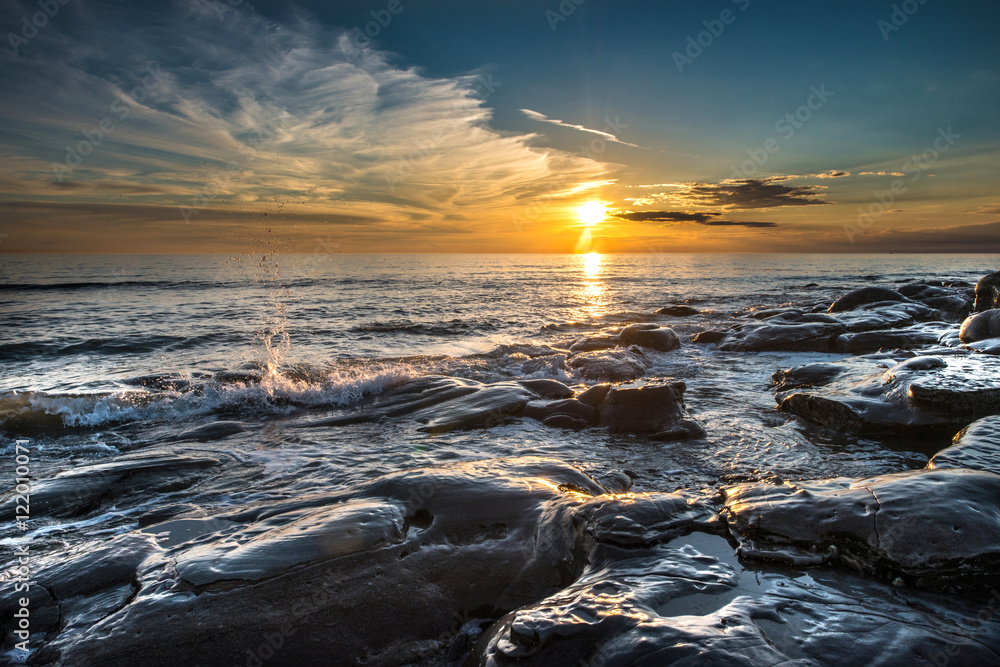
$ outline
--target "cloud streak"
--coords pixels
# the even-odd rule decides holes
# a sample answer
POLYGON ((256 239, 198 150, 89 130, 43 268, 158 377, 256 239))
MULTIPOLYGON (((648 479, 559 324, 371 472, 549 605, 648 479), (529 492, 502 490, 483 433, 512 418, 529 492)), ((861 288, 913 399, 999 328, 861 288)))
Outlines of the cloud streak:
POLYGON ((622 145, 637 148, 642 148, 641 146, 623 141, 613 134, 589 128, 585 126, 566 122, 558 119, 554 119, 535 111, 528 109, 521 109, 520 111, 531 120, 550 124, 574 130, 599 136, 609 141, 622 145))

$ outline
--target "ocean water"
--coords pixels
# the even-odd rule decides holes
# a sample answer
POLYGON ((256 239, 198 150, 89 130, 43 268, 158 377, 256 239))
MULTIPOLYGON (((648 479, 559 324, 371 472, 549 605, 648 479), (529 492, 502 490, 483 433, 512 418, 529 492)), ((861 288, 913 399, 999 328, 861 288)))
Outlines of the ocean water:
MULTIPOLYGON (((697 331, 727 327, 735 314, 784 305, 814 306, 858 287, 919 279, 973 281, 996 268, 985 255, 646 255, 420 255, 3 257, 0 263, 0 421, 0 455, 12 454, 15 437, 29 438, 36 479, 130 452, 195 447, 233 457, 259 472, 157 494, 127 508, 114 507, 79 524, 39 518, 34 536, 62 547, 134 528, 137 515, 168 503, 190 503, 211 511, 228 506, 336 488, 408 468, 517 455, 551 456, 578 466, 597 478, 626 470, 639 490, 705 489, 746 480, 860 476, 920 467, 941 443, 898 439, 879 441, 828 432, 777 413, 768 379, 776 369, 838 356, 814 353, 725 353, 690 341, 697 331), (684 343, 679 351, 652 354, 656 364, 647 376, 680 378, 687 383, 686 404, 709 433, 708 439, 667 445, 593 429, 563 432, 530 420, 512 420, 492 428, 433 435, 404 420, 333 427, 316 424, 408 379, 435 374, 489 381, 549 377, 580 388, 587 384, 567 367, 565 349, 576 337, 640 320, 673 326, 684 343), (221 420, 240 423, 242 430, 217 439, 192 439, 191 430, 221 420), (654 315, 655 309, 682 302, 702 311, 689 319, 654 315)), ((13 523, 0 517, 0 542, 12 535, 13 523)))

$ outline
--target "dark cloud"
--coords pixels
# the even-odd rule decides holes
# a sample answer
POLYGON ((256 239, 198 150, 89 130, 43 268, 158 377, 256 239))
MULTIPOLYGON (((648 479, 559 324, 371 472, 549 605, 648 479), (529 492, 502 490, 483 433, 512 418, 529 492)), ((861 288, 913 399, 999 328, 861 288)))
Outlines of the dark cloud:
POLYGON ((768 222, 721 220, 714 219, 723 214, 719 212, 697 212, 653 211, 641 211, 635 212, 628 211, 614 214, 614 217, 635 222, 691 222, 702 225, 711 226, 739 226, 751 228, 764 228, 777 227, 778 223, 768 222))
POLYGON ((696 213, 665 211, 627 211, 614 214, 615 217, 635 222, 694 222, 703 224, 722 214, 715 212, 696 213))
POLYGON ((718 184, 695 183, 690 185, 687 195, 707 205, 715 205, 739 209, 753 209, 786 206, 799 206, 828 204, 822 198, 817 188, 809 186, 789 186, 778 182, 784 179, 759 179, 726 180, 718 184))

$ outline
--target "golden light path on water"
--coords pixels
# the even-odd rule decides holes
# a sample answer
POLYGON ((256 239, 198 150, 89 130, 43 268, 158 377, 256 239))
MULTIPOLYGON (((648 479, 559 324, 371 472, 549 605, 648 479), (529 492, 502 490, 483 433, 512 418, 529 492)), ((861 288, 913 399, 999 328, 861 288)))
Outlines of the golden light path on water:
POLYGON ((606 290, 604 282, 601 278, 604 258, 601 254, 594 252, 579 255, 584 278, 581 295, 585 303, 582 308, 582 314, 588 317, 596 317, 604 314, 606 303, 606 290))

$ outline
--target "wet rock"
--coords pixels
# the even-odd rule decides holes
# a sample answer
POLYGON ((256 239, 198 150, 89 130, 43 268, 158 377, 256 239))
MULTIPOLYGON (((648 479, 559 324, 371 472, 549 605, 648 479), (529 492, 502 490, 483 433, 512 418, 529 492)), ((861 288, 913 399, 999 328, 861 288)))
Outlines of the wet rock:
POLYGON ((907 301, 906 297, 894 290, 878 287, 866 287, 849 293, 839 298, 829 307, 828 312, 834 313, 854 310, 862 305, 884 302, 901 301, 907 301))
POLYGON ((538 396, 514 381, 484 385, 475 392, 434 406, 421 409, 411 414, 411 418, 427 422, 420 429, 434 434, 460 429, 488 427, 510 417, 518 415, 527 403, 538 396))
POLYGON ((539 396, 544 399, 562 399, 574 397, 574 391, 562 383, 555 380, 547 379, 531 379, 527 380, 519 380, 518 383, 539 396))
POLYGON ((967 318, 962 324, 959 336, 962 343, 971 343, 993 338, 1000 337, 1000 309, 992 309, 977 313, 967 318))
MULTIPOLYGON (((427 376, 404 384, 383 394, 357 411, 310 423, 309 426, 336 426, 374 421, 384 418, 409 418, 423 423, 421 430, 438 433, 461 429, 489 427, 510 417, 517 416, 528 402, 538 398, 537 394, 519 382, 503 382, 487 384, 468 379, 436 376, 427 376)), ((549 388, 559 390, 547 384, 549 388)))
POLYGON ((922 303, 912 302, 899 303, 889 302, 879 302, 860 306, 849 312, 842 312, 837 315, 838 321, 842 322, 849 332, 861 332, 908 327, 920 322, 929 322, 941 319, 941 312, 922 303))
POLYGON ((656 311, 657 314, 675 317, 686 317, 698 314, 700 311, 692 306, 686 305, 674 305, 662 308, 656 311))
POLYGON ((827 352, 831 350, 834 338, 847 330, 842 323, 797 323, 780 320, 772 322, 772 318, 761 325, 753 327, 747 327, 737 332, 732 332, 719 345, 719 349, 725 351, 804 351, 827 352))
POLYGON ((776 371, 772 376, 772 382, 778 391, 786 391, 798 388, 827 385, 849 369, 845 365, 829 363, 814 363, 793 367, 789 369, 776 371))
POLYGON ((684 382, 671 382, 664 384, 635 387, 613 387, 598 406, 599 424, 608 427, 611 432, 656 435, 663 434, 663 439, 681 439, 687 437, 698 437, 704 433, 688 415, 683 400, 684 382))
POLYGON ((588 405, 595 407, 601 403, 613 386, 609 384, 600 384, 587 389, 576 396, 577 400, 588 405))
POLYGON ((572 585, 550 597, 508 614, 484 633, 466 664, 486 666, 560 667, 638 665, 802 665, 871 664, 873 655, 886 665, 994 663, 1000 641, 994 637, 1000 627, 994 615, 983 625, 973 620, 976 612, 955 604, 945 596, 882 585, 843 572, 811 571, 808 576, 778 568, 748 571, 721 538, 694 532, 655 550, 635 550, 608 564, 600 561, 572 585))
POLYGON ((568 365, 586 379, 603 382, 624 382, 634 380, 643 376, 651 364, 648 358, 639 347, 633 346, 625 349, 589 352, 575 355, 569 359, 568 365))
POLYGON ((866 354, 883 350, 905 349, 903 350, 923 348, 936 344, 939 340, 940 334, 936 332, 917 328, 903 330, 887 331, 874 331, 842 334, 835 339, 833 346, 835 351, 853 354, 866 354))
MULTIPOLYGON (((582 538, 575 512, 605 490, 577 469, 555 461, 530 457, 508 461, 487 461, 408 471, 385 476, 339 493, 269 503, 214 517, 238 525, 174 546, 113 577, 129 576, 136 586, 124 605, 85 625, 66 615, 67 626, 72 628, 46 640, 49 656, 59 652, 63 664, 133 665, 137 654, 148 667, 183 664, 250 664, 305 665, 331 661, 389 664, 446 651, 457 634, 449 630, 462 610, 498 616, 552 594, 578 577, 582 538), (112 632, 116 641, 101 641, 112 632)), ((63 563, 84 573, 79 559, 66 554, 63 563)), ((611 512, 593 510, 586 516, 609 516, 611 512)))
POLYGON ((975 287, 975 294, 974 311, 979 312, 1000 308, 1000 271, 986 275, 980 279, 975 287))
POLYGON ((585 352, 596 351, 614 348, 618 346, 620 341, 617 336, 601 335, 580 338, 569 347, 569 351, 574 354, 585 352))
POLYGON ((672 329, 646 323, 648 324, 634 324, 624 328, 618 335, 622 345, 634 345, 659 351, 670 351, 680 347, 680 339, 672 329))
POLYGON ((694 344, 715 344, 720 342, 726 338, 728 332, 722 331, 716 331, 706 330, 696 334, 693 340, 694 344))
POLYGON ((250 371, 223 371, 214 374, 211 379, 215 382, 223 384, 239 384, 248 385, 259 384, 262 380, 263 376, 259 373, 250 371))
MULTIPOLYGON (((139 455, 129 455, 118 457, 111 461, 82 467, 62 472, 33 484, 31 491, 31 504, 32 516, 46 516, 59 518, 74 517, 123 500, 128 497, 183 489, 218 472, 223 462, 222 456, 206 456, 193 453, 149 451, 139 455)), ((8 496, 0 506, 13 517, 14 496, 8 496)))
POLYGON ((915 357, 882 372, 867 362, 820 389, 779 393, 776 398, 782 411, 790 412, 832 428, 863 434, 884 434, 908 432, 915 434, 945 433, 984 416, 1000 413, 1000 359, 985 355, 965 354, 940 357, 915 357))
POLYGON ((987 471, 1000 474, 1000 416, 991 416, 973 422, 955 436, 953 444, 937 453, 928 463, 927 469, 962 468, 987 471))
POLYGON ((182 432, 176 439, 179 440, 193 440, 203 442, 216 440, 246 431, 245 425, 239 422, 229 421, 216 421, 199 427, 182 432))
POLYGON ((568 414, 556 414, 545 417, 541 420, 544 425, 551 428, 557 428, 571 430, 581 430, 593 425, 593 422, 568 414))
POLYGON ((543 421, 552 416, 563 415, 584 421, 585 425, 591 425, 597 422, 597 411, 593 406, 575 399, 566 399, 553 401, 531 401, 525 406, 522 416, 543 421))
POLYGON ((745 557, 803 564, 837 561, 866 573, 889 578, 901 576, 919 586, 941 586, 959 582, 971 585, 976 578, 991 579, 1000 574, 1000 483, 1000 475, 975 470, 949 469, 911 471, 857 480, 843 478, 772 485, 768 484, 742 485, 723 491, 725 518, 733 534, 743 540, 740 551, 745 557))

